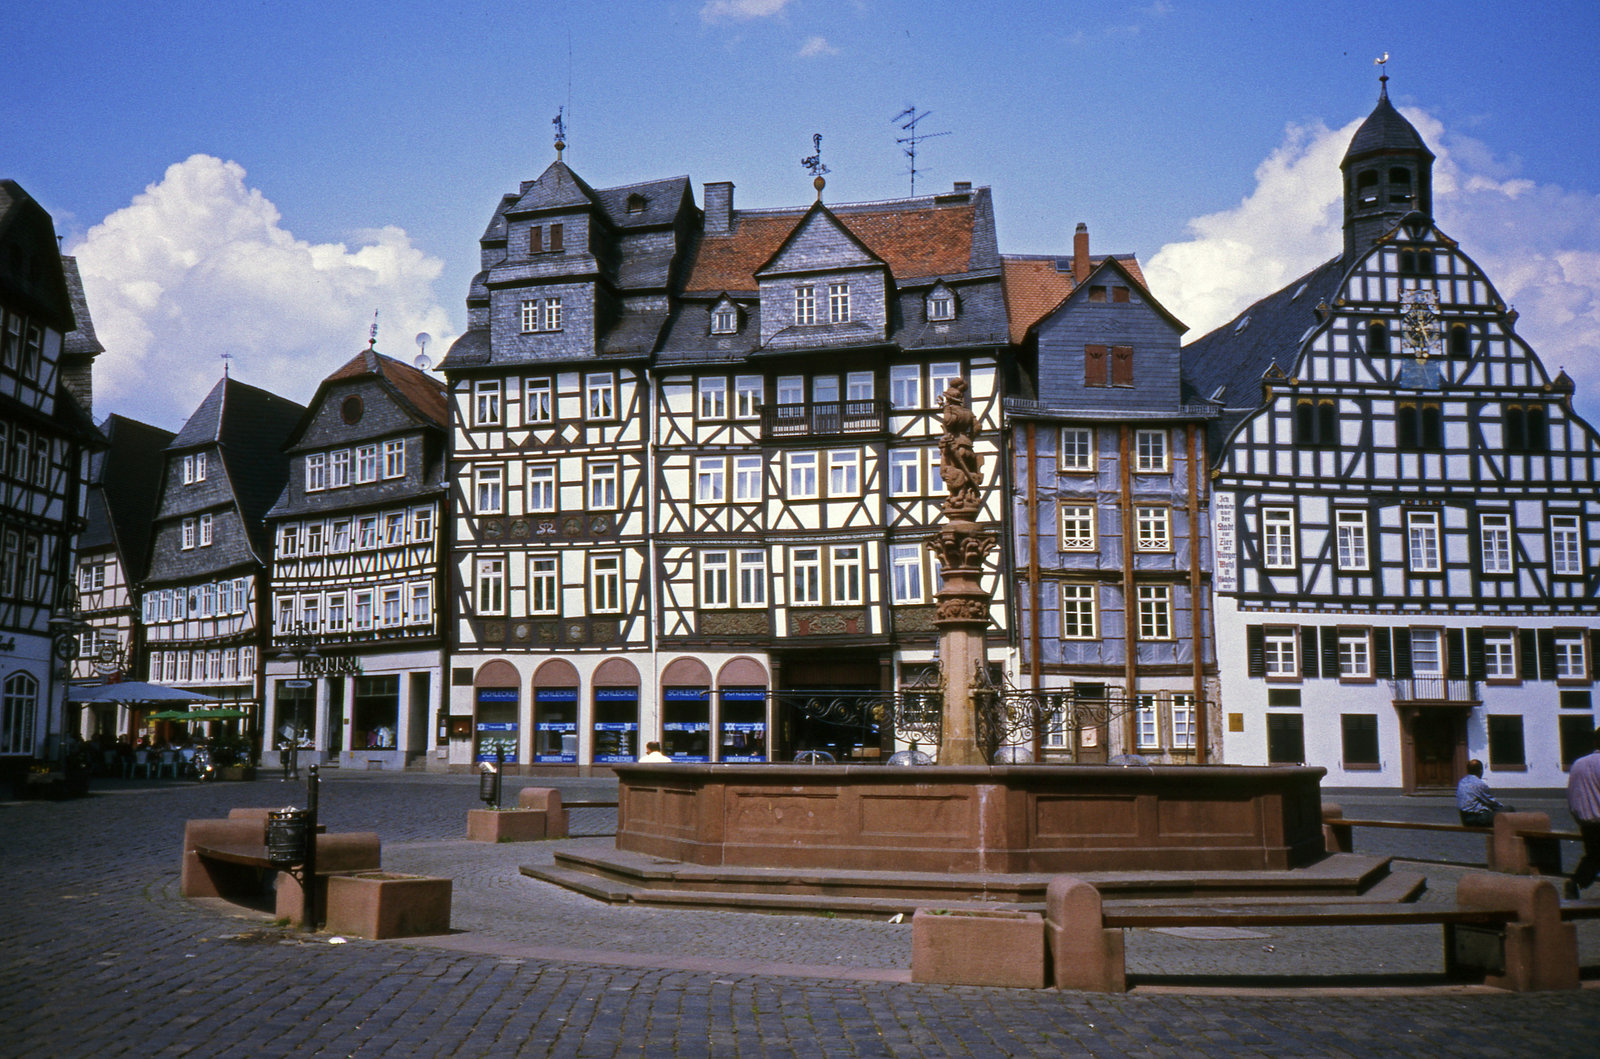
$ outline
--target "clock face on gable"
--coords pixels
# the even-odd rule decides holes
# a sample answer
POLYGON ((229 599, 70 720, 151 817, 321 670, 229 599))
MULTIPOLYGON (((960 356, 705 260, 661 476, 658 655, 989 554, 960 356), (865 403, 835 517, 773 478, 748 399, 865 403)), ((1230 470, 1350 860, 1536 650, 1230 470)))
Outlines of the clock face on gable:
POLYGON ((1401 292, 1401 300, 1404 307, 1402 318, 1402 331, 1405 347, 1412 356, 1424 360, 1438 353, 1439 336, 1437 298, 1432 290, 1415 289, 1401 292))

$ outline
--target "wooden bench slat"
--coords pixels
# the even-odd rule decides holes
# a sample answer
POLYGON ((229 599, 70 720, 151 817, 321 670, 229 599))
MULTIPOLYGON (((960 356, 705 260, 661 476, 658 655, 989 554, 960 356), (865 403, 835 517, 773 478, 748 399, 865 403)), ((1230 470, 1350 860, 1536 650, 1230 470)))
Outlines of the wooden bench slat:
POLYGON ((1365 820, 1337 817, 1324 819, 1324 824, 1332 826, 1340 826, 1418 830, 1490 835, 1494 832, 1492 827, 1442 823, 1374 820, 1365 820))

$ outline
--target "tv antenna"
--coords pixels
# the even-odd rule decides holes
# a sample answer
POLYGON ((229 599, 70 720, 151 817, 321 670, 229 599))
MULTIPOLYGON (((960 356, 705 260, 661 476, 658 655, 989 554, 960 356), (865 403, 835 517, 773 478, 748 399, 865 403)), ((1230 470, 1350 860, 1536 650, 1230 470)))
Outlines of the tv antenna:
POLYGON ((915 186, 918 170, 916 165, 917 147, 922 140, 950 135, 950 131, 934 132, 920 132, 917 127, 919 122, 929 117, 931 112, 918 112, 914 105, 909 105, 903 111, 892 119, 902 130, 907 131, 909 135, 896 139, 897 144, 904 145, 903 149, 909 160, 909 168, 911 187, 911 195, 915 197, 915 186))

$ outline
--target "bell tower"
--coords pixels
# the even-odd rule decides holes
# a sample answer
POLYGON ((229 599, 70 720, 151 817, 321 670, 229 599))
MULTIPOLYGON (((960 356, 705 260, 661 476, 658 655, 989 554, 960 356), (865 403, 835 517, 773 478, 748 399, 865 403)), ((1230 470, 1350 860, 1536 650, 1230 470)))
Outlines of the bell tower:
POLYGON ((1347 262, 1370 247, 1413 210, 1432 218, 1431 167, 1435 157, 1412 125, 1391 105, 1387 93, 1387 74, 1380 76, 1380 97, 1375 108, 1355 134, 1341 164, 1344 182, 1344 249, 1347 262))

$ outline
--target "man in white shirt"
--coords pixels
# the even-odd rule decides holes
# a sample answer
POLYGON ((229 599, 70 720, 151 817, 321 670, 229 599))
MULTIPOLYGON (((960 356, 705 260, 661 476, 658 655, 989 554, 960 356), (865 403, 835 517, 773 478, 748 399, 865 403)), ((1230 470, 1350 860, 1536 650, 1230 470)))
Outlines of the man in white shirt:
POLYGON ((1595 731, 1595 750, 1574 762, 1570 770, 1567 791, 1569 809, 1582 834, 1584 852, 1564 888, 1564 895, 1570 899, 1578 898, 1582 889, 1592 884, 1600 870, 1600 728, 1595 731))

